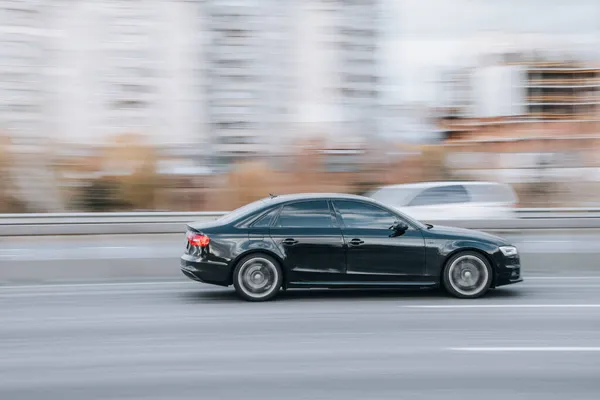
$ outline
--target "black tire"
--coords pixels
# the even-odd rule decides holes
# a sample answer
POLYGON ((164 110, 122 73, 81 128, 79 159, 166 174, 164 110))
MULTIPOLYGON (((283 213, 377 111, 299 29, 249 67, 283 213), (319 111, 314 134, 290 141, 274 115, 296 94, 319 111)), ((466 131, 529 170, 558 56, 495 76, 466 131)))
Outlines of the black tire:
POLYGON ((465 251, 453 255, 446 263, 443 273, 443 285, 447 292, 454 297, 466 299, 472 299, 480 297, 484 295, 489 291, 493 277, 493 270, 487 259, 479 253, 472 251, 465 251))
POLYGON ((237 294, 244 300, 255 302, 267 301, 272 299, 278 294, 283 282, 283 276, 281 268, 279 264, 274 258, 265 254, 257 253, 242 258, 237 264, 234 270, 233 277, 233 284, 237 294))

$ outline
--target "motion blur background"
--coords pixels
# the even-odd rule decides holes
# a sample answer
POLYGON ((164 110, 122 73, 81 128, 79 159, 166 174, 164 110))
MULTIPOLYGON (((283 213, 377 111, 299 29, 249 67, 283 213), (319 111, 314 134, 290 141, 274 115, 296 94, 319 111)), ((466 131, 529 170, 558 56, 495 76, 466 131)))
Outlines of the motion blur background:
MULTIPOLYGON (((600 0, 0 0, 0 399, 160 399, 457 399, 599 399, 600 337, 600 93, 600 0), (229 289, 189 282, 179 271, 179 258, 185 246, 185 225, 191 218, 207 219, 268 194, 315 191, 365 193, 393 183, 480 180, 511 185, 519 199, 509 210, 519 217, 492 219, 480 209, 439 208, 431 221, 480 229, 504 236, 519 248, 525 281, 466 303, 437 292, 343 291, 285 291, 276 302, 246 304, 229 289), (91 211, 209 211, 204 213, 72 214, 91 211)), ((473 194, 485 187, 491 198, 500 185, 470 185, 473 194)), ((392 203, 408 193, 394 189, 392 203)))
POLYGON ((0 212, 38 212, 152 210, 192 211, 227 210, 272 192, 329 191, 363 193, 382 185, 421 181, 477 179, 512 184, 523 207, 588 207, 600 204, 600 3, 596 0, 355 0, 351 1, 227 0, 146 0, 142 1, 0 0, 0 212))

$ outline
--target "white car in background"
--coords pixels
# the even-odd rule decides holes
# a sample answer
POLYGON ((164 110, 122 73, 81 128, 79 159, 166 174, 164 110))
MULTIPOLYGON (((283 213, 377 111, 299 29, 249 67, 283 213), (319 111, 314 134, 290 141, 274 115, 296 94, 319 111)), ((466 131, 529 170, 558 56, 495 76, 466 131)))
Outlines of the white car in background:
POLYGON ((516 218, 516 213, 515 209, 518 203, 518 198, 512 187, 506 184, 490 182, 470 182, 430 182, 384 186, 367 194, 367 196, 396 209, 418 220, 427 221, 442 220, 493 219, 516 218))

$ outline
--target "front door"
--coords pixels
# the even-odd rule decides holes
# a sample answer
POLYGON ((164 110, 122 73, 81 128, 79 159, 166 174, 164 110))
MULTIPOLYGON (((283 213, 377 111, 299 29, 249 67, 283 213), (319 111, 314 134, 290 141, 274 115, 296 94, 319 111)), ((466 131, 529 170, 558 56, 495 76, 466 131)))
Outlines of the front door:
POLYGON ((378 282, 395 281, 399 282, 419 280, 425 273, 425 242, 421 231, 415 227, 409 225, 409 229, 403 233, 396 235, 389 229, 400 217, 383 208, 373 204, 356 200, 335 200, 333 204, 342 222, 342 231, 347 250, 347 278, 353 281, 378 282))
POLYGON ((304 283, 308 282, 325 283, 333 281, 337 281, 343 277, 346 265, 344 243, 341 230, 327 200, 308 200, 285 204, 270 231, 271 237, 283 256, 283 261, 290 283, 304 283))

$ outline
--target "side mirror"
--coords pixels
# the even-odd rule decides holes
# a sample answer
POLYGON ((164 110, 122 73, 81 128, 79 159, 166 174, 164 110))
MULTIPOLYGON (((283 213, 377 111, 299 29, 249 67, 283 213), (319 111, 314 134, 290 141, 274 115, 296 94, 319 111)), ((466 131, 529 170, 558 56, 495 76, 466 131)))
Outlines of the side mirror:
POLYGON ((389 229, 393 231, 395 235, 396 234, 402 234, 407 231, 409 227, 407 223, 403 221, 396 221, 389 229))

